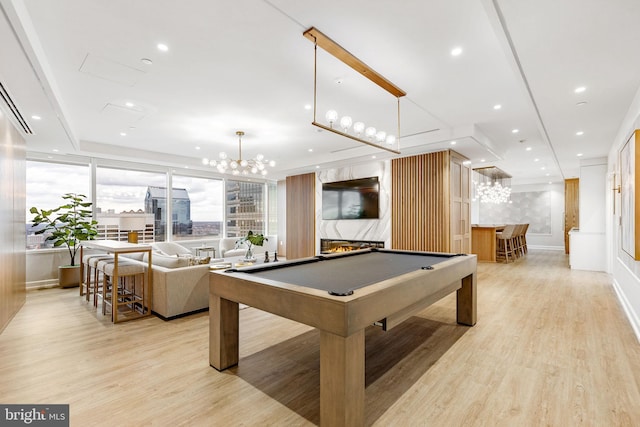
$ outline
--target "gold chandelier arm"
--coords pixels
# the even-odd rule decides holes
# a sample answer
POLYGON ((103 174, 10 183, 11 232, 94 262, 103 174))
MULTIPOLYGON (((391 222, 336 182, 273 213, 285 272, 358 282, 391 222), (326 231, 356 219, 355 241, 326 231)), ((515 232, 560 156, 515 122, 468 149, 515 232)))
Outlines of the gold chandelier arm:
POLYGON ((236 134, 238 135, 239 141, 239 146, 238 153, 239 151, 238 161, 239 163, 242 159, 242 155, 241 153, 242 147, 241 148, 242 141, 241 143, 241 138, 244 134, 244 132, 242 131, 237 131, 236 134))
POLYGON ((321 47, 352 68, 371 80, 385 90, 396 96, 397 100, 397 135, 396 146, 399 147, 400 143, 400 97, 406 95, 406 93, 362 62, 339 45, 318 30, 313 27, 303 33, 303 36, 314 42, 314 75, 313 98, 313 118, 312 125, 331 132, 371 146, 380 149, 396 154, 402 154, 399 150, 377 144, 324 125, 317 122, 316 118, 317 108, 317 52, 319 37, 322 43, 321 47))
POLYGON ((366 144, 370 146, 390 152, 396 154, 401 154, 401 152, 397 150, 380 145, 357 137, 340 131, 336 129, 326 126, 320 123, 314 121, 312 124, 313 125, 336 134, 340 135, 353 140, 366 144))

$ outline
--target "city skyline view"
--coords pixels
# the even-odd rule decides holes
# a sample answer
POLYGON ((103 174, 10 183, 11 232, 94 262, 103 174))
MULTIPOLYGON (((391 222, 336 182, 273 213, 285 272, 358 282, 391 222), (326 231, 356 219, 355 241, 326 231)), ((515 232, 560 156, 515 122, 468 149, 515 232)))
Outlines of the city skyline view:
MULTIPOLYGON (((76 193, 90 196, 89 166, 28 161, 26 168, 26 191, 27 221, 30 222, 33 216, 29 211, 31 206, 48 209, 59 206, 62 202, 61 196, 66 193, 76 193), (51 188, 51 183, 61 183, 59 189, 51 188)), ((97 170, 96 207, 105 213, 112 209, 115 213, 143 210, 147 186, 167 187, 166 174, 160 173, 99 167, 97 170)), ((210 179, 173 175, 173 187, 187 189, 191 203, 191 221, 223 221, 223 181, 219 179, 210 179)))

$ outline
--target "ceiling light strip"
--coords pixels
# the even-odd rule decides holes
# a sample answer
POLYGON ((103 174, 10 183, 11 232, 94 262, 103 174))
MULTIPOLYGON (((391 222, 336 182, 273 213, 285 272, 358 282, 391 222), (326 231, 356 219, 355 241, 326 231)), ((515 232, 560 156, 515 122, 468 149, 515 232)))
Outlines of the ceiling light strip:
POLYGON ((310 40, 323 49, 356 71, 393 95, 397 97, 405 96, 406 92, 401 89, 371 68, 330 38, 314 27, 311 27, 303 33, 304 37, 310 40))

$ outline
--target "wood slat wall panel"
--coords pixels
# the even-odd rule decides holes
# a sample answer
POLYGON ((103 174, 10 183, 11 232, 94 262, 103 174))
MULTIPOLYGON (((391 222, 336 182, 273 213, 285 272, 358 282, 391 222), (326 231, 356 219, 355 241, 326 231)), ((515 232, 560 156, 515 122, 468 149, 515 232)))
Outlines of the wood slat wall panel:
POLYGON ((314 173, 286 177, 286 255, 287 259, 291 259, 307 257, 315 255, 316 242, 315 228, 315 188, 316 178, 314 173))
POLYGON ((391 221, 392 237, 392 247, 398 249, 432 251, 448 251, 450 246, 450 205, 449 201, 450 175, 450 153, 446 151, 438 152, 392 160, 392 217, 391 221))

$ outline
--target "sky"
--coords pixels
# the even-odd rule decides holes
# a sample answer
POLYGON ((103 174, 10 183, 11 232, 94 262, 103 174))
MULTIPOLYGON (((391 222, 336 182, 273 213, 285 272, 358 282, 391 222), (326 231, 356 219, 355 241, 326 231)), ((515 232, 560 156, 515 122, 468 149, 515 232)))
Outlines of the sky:
MULTIPOLYGON (((33 206, 46 209, 50 209, 61 205, 64 200, 60 197, 66 193, 79 193, 90 197, 90 170, 88 166, 83 166, 27 161, 26 200, 28 222, 34 217, 28 210, 33 206)), ((162 173, 146 172, 98 167, 97 172, 97 205, 104 212, 112 208, 117 212, 144 209, 144 199, 148 185, 166 187, 166 175, 162 173)), ((173 188, 187 188, 191 203, 191 220, 196 221, 223 221, 223 181, 173 175, 173 188)))

